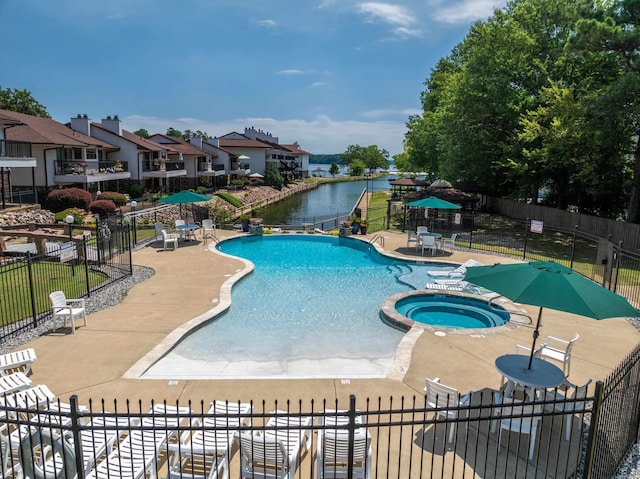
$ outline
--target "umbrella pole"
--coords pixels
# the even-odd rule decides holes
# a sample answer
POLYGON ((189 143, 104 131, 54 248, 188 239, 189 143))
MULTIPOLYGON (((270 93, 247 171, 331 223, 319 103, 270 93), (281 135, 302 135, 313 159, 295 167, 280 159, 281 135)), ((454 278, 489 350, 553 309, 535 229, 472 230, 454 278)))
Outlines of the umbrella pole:
POLYGON ((540 308, 537 320, 536 327, 533 333, 533 340, 528 367, 528 369, 531 369, 532 365, 533 358, 535 353, 535 347, 537 339, 539 336, 539 329, 541 321, 541 317, 543 308, 541 306, 540 308))

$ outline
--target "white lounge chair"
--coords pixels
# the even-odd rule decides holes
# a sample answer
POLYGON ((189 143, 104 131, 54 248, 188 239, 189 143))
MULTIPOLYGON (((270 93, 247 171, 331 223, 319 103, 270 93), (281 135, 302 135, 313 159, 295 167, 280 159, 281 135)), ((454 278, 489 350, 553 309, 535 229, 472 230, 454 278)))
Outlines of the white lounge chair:
POLYGON ((297 470, 298 460, 305 450, 309 450, 311 443, 310 429, 313 419, 312 417, 299 417, 291 415, 285 411, 273 411, 271 416, 266 425, 269 429, 265 430, 263 434, 256 432, 251 434, 241 433, 240 438, 241 462, 240 477, 253 479, 262 478, 284 478, 293 479, 297 470))
MULTIPOLYGON (((348 432, 343 430, 329 430, 324 432, 318 442, 316 458, 318 479, 339 478, 347 477, 349 462, 349 446, 350 440, 348 432)), ((372 470, 371 459, 372 455, 371 444, 371 436, 364 427, 355 431, 353 437, 352 458, 351 462, 352 466, 353 478, 360 479, 368 479, 372 477, 372 470)))
POLYGON ((20 350, 0 355, 0 376, 5 376, 14 372, 20 371, 27 375, 30 375, 32 364, 36 361, 37 357, 34 348, 28 348, 26 349, 20 350))
POLYGON ((53 291, 49 296, 52 308, 52 312, 54 320, 59 319, 63 321, 62 326, 66 325, 66 323, 71 323, 72 333, 75 334, 76 325, 75 324, 76 318, 82 316, 85 326, 87 325, 86 310, 84 298, 74 299, 67 299, 63 291, 53 291))
POLYGON ((178 245, 179 235, 175 233, 169 233, 164 229, 161 230, 161 231, 163 238, 163 250, 167 250, 167 246, 171 245, 174 250, 178 248, 178 245))
MULTIPOLYGON (((318 443, 316 455, 317 479, 336 478, 346 478, 348 467, 348 451, 349 437, 347 429, 331 429, 330 426, 343 426, 349 424, 349 418, 346 410, 323 410, 324 415, 319 417, 319 424, 326 427, 318 430, 318 443)), ((371 465, 371 437, 365 427, 359 427, 354 433, 353 456, 353 477, 360 479, 370 478, 372 474, 371 465)), ((364 425, 363 417, 358 414, 355 418, 355 424, 364 425)))
POLYGON ((480 266, 484 266, 484 264, 477 261, 473 259, 469 259, 456 268, 452 270, 435 270, 427 272, 432 276, 437 277, 446 277, 455 278, 459 277, 463 279, 466 272, 467 267, 480 266))
POLYGON ((425 289, 437 290, 448 291, 463 292, 469 284, 465 281, 459 281, 452 284, 426 283, 425 289))
POLYGON ((468 405, 474 391, 470 391, 462 397, 455 388, 440 383, 440 378, 433 378, 435 379, 426 378, 426 387, 424 388, 426 396, 426 402, 430 407, 439 409, 436 414, 445 418, 445 419, 452 420, 450 424, 448 443, 453 442, 454 436, 455 421, 458 417, 461 411, 457 407, 468 405))
POLYGON ((192 423, 192 427, 199 427, 203 429, 185 431, 178 442, 168 444, 168 450, 171 455, 169 459, 169 478, 203 479, 217 477, 227 478, 232 449, 240 427, 247 424, 251 411, 251 404, 214 401, 202 421, 196 421, 192 423))
POLYGON ((21 370, 16 372, 5 376, 0 376, 0 395, 9 394, 23 390, 25 390, 31 387, 32 382, 21 370))

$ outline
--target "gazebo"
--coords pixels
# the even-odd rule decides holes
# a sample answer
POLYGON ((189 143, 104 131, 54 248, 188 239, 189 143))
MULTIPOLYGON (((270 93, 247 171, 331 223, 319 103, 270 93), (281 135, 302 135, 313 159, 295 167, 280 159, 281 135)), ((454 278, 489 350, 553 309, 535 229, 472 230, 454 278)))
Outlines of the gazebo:
POLYGON ((413 191, 417 189, 417 187, 423 187, 427 185, 424 181, 416 178, 399 178, 401 179, 392 180, 388 183, 392 186, 392 200, 398 200, 402 198, 403 190, 408 191, 413 191))

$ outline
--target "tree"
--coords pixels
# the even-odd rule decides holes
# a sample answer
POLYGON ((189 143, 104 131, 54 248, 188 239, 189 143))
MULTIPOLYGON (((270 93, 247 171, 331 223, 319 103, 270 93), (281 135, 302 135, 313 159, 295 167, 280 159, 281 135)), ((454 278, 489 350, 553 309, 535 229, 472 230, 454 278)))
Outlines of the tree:
POLYGON ((359 160, 364 164, 364 168, 368 169, 371 172, 379 168, 388 168, 388 159, 389 153, 384 149, 379 149, 376 144, 365 147, 358 145, 349 145, 344 153, 341 154, 341 160, 345 161, 350 166, 355 160, 359 160))
POLYGON ((276 167, 270 164, 267 168, 265 174, 265 184, 270 186, 278 190, 282 190, 284 183, 284 179, 276 167))
POLYGON ((334 177, 338 174, 339 174, 339 167, 337 163, 333 162, 332 162, 329 169, 329 173, 334 177))
POLYGON ((362 176, 364 173, 366 166, 362 160, 358 159, 354 159, 354 160, 350 162, 348 166, 349 168, 349 172, 350 176, 362 176))
POLYGON ((141 128, 141 129, 135 131, 132 133, 143 138, 149 138, 150 136, 149 132, 145 129, 141 128))
POLYGON ((177 138, 184 139, 183 133, 181 131, 177 130, 172 127, 169 127, 167 130, 166 135, 169 136, 177 138))
POLYGON ((3 90, 0 85, 0 109, 3 109, 44 118, 51 118, 45 107, 32 97, 31 93, 27 90, 21 90, 8 88, 3 90))

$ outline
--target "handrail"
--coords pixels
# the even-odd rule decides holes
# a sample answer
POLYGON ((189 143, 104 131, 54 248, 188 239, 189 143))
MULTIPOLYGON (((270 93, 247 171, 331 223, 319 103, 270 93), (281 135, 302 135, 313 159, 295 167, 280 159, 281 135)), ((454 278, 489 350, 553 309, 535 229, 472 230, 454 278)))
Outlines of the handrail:
MULTIPOLYGON (((533 318, 527 314, 521 311, 506 311, 510 314, 514 315, 523 316, 529 320, 529 323, 519 322, 518 320, 517 324, 521 324, 526 326, 529 325, 533 325, 533 318)), ((488 305, 493 311, 502 312, 506 310, 493 305, 492 301, 499 298, 509 299, 501 295, 491 298, 488 302, 488 305)))
POLYGON ((373 244, 376 240, 380 240, 380 244, 384 247, 384 237, 380 234, 375 234, 368 243, 373 245, 373 244))

